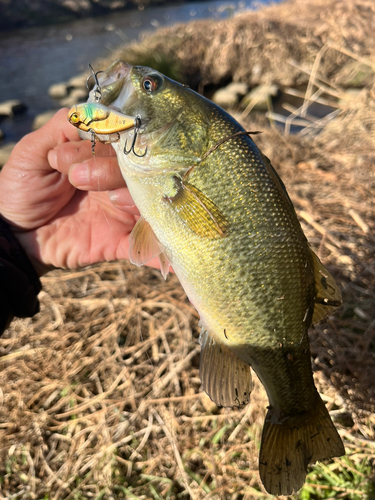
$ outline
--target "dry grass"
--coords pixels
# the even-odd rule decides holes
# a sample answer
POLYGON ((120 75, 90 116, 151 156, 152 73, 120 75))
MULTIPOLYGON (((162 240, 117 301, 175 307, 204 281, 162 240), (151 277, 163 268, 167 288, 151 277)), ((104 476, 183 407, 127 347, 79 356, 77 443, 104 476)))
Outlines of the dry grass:
POLYGON ((339 47, 340 51, 326 51, 320 64, 323 72, 331 82, 341 83, 347 79, 349 70, 346 65, 352 60, 347 51, 372 62, 374 70, 375 52, 373 37, 375 29, 375 3, 371 0, 289 0, 279 5, 272 5, 259 11, 246 13, 224 21, 206 20, 164 28, 144 37, 142 42, 116 50, 110 59, 102 60, 95 65, 105 68, 115 59, 122 59, 132 64, 148 65, 163 72, 169 71, 175 77, 195 88, 211 84, 216 85, 232 80, 246 82, 250 85, 277 83, 283 87, 305 84, 309 78, 305 71, 301 71, 301 66, 306 70, 311 70, 318 53, 325 45, 339 47))
MULTIPOLYGON (((257 470, 259 441, 267 402, 263 388, 257 382, 249 406, 242 410, 218 409, 202 391, 199 378, 198 316, 173 275, 166 283, 156 270, 132 268, 126 261, 98 265, 78 272, 55 271, 44 278, 40 313, 30 320, 15 320, 0 341, 1 397, 0 420, 0 498, 65 500, 72 499, 194 499, 247 500, 263 497, 257 470)), ((328 322, 314 327, 310 333, 315 379, 344 440, 349 459, 337 459, 327 468, 313 468, 304 497, 319 498, 327 491, 330 497, 368 499, 368 471, 375 459, 375 206, 375 120, 374 89, 370 84, 356 100, 348 99, 338 104, 339 115, 322 123, 310 117, 309 103, 317 99, 337 100, 344 92, 334 81, 325 60, 338 67, 346 49, 344 43, 339 51, 330 47, 306 62, 307 72, 299 69, 301 80, 307 76, 306 100, 294 115, 311 121, 311 126, 292 136, 260 117, 246 117, 247 128, 264 130, 255 140, 281 174, 293 201, 307 237, 342 288, 344 305, 328 322), (342 475, 342 471, 358 480, 324 485, 319 478, 342 475)), ((350 2, 332 1, 332 9, 341 8, 340 21, 331 29, 344 31, 354 8, 366 14, 373 4, 362 0, 354 5, 350 2)), ((328 20, 325 14, 318 15, 322 3, 317 0, 311 8, 316 20, 313 28, 322 34, 328 20)), ((262 25, 269 26, 266 13, 248 15, 262 25)), ((289 30, 288 23, 305 24, 307 19, 290 19, 288 15, 284 29, 289 30)), ((365 22, 357 13, 350 23, 361 28, 365 22)), ((279 26, 283 24, 288 8, 280 5, 279 26)), ((307 37, 306 46, 315 45, 316 39, 307 37)))
POLYGON ((186 492, 180 498, 200 498, 202 493, 221 486, 220 476, 227 469, 234 482, 229 488, 241 489, 250 473, 244 469, 244 477, 235 479, 236 466, 246 467, 250 461, 253 472, 250 483, 256 484, 256 451, 265 400, 262 392, 257 393, 251 406, 241 412, 217 409, 201 390, 198 370, 197 315, 174 276, 166 284, 157 271, 132 269, 127 263, 102 264, 76 273, 57 271, 43 279, 42 310, 34 319, 15 321, 1 342, 2 396, 1 425, 1 491, 6 499, 18 492, 21 498, 87 498, 94 498, 101 493, 107 498, 126 497, 133 488, 139 498, 152 498, 151 491, 154 487, 163 498, 176 498, 176 494, 186 492), (218 445, 222 439, 219 433, 229 439, 225 446, 218 445), (250 420, 258 423, 251 431, 246 425, 250 420), (242 429, 235 427, 243 417, 242 429), (204 477, 206 485, 197 485, 204 477), (254 432, 254 440, 247 435, 254 432))

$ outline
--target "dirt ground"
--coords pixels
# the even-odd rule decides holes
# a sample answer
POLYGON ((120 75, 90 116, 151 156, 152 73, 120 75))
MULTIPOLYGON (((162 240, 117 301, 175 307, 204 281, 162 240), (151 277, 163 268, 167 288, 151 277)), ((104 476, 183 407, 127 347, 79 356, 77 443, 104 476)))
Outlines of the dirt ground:
MULTIPOLYGON (((68 500, 73 499, 194 499, 247 500, 266 497, 258 477, 258 450, 267 401, 263 387, 256 381, 250 404, 242 410, 217 408, 202 391, 199 375, 198 315, 173 274, 165 282, 158 271, 131 266, 128 262, 113 262, 77 271, 53 271, 43 278, 40 313, 31 319, 15 320, 0 341, 0 498, 68 500)), ((262 130, 255 140, 283 178, 309 242, 341 286, 344 305, 326 322, 311 328, 310 335, 315 382, 343 439, 348 456, 312 468, 299 499, 339 498, 374 499, 375 407, 375 88, 373 80, 375 5, 369 0, 293 1, 222 22, 200 22, 184 28, 171 28, 142 42, 141 47, 124 50, 128 54, 142 53, 147 43, 152 53, 174 53, 185 77, 205 84, 238 79, 253 84, 263 81, 298 88, 305 83, 302 105, 284 127, 277 126, 271 116, 235 114, 249 130, 262 130), (353 63, 368 68, 355 97, 344 88, 353 76, 353 63), (311 116, 310 105, 318 101, 328 103, 337 110, 320 120, 311 116), (298 134, 289 135, 289 125, 294 118, 305 124, 298 134), (172 49, 175 37, 182 41, 179 50, 172 49), (261 64, 261 71, 254 73, 254 65, 261 64), (204 41, 213 36, 211 47, 204 41), (169 41, 159 48, 162 38, 169 41)))

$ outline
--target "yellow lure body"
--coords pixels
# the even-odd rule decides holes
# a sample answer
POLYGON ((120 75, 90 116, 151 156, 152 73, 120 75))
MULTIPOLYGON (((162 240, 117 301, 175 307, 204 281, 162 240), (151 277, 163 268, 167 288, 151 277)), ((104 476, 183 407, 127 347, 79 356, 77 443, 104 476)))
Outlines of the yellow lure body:
POLYGON ((68 121, 81 130, 87 132, 93 132, 97 134, 107 135, 121 132, 134 128, 135 118, 130 116, 125 115, 99 103, 92 102, 90 103, 78 104, 73 106, 68 113, 68 121))

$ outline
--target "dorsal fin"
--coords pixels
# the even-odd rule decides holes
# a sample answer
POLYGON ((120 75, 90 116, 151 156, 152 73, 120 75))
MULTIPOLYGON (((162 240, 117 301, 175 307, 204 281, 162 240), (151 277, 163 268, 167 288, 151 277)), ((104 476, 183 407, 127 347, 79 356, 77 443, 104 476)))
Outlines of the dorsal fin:
POLYGON ((312 322, 315 323, 319 323, 329 316, 336 309, 340 306, 342 300, 341 293, 335 281, 329 272, 321 262, 316 254, 311 249, 313 260, 315 284, 315 289, 314 310, 312 322))

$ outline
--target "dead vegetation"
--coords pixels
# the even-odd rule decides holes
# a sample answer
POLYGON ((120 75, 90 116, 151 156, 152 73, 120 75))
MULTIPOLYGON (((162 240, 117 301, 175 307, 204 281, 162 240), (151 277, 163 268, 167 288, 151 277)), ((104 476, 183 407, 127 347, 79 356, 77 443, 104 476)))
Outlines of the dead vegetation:
POLYGON ((375 6, 372 0, 362 0, 354 2, 350 0, 290 0, 280 4, 272 5, 255 12, 248 12, 223 21, 207 20, 164 28, 144 37, 143 42, 121 48, 114 52, 113 56, 97 63, 98 67, 106 68, 113 60, 122 59, 131 64, 148 65, 181 80, 195 88, 207 85, 220 85, 229 81, 242 81, 251 85, 275 83, 285 87, 306 84, 310 78, 306 71, 311 71, 317 55, 324 45, 340 49, 326 51, 320 62, 322 73, 333 83, 344 84, 353 77, 352 58, 346 52, 373 62, 370 68, 366 65, 362 68, 368 81, 373 81, 375 46, 372 39, 375 28, 375 6))
MULTIPOLYGON (((0 427, 0 498, 65 500, 74 499, 249 499, 265 497, 259 485, 257 460, 260 437, 267 400, 263 388, 257 382, 249 406, 242 410, 218 409, 201 390, 199 375, 198 316, 173 275, 165 283, 158 271, 134 268, 124 261, 98 265, 78 272, 55 271, 44 278, 40 314, 29 320, 15 320, 0 341, 1 388, 0 427)), ((258 37, 266 36, 276 13, 292 47, 291 22, 306 34, 305 47, 316 47, 315 58, 307 58, 297 77, 287 67, 289 52, 284 53, 284 79, 289 86, 305 79, 308 84, 300 106, 289 120, 303 119, 310 123, 294 136, 275 125, 271 109, 270 121, 258 116, 245 117, 247 129, 264 131, 255 140, 282 176, 309 240, 343 290, 343 306, 325 323, 314 327, 310 333, 315 380, 345 442, 348 459, 335 459, 329 470, 337 479, 344 470, 347 482, 322 483, 319 478, 329 469, 313 468, 303 498, 370 498, 371 471, 375 456, 375 168, 375 120, 374 87, 369 83, 354 100, 334 79, 330 67, 338 70, 345 58, 358 61, 353 37, 364 57, 372 58, 369 42, 361 31, 375 20, 371 2, 363 0, 357 2, 331 1, 332 12, 323 9, 321 1, 314 1, 311 10, 314 21, 308 32, 306 18, 297 17, 307 10, 307 3, 292 2, 232 21, 245 25, 258 18, 258 37), (310 115, 310 103, 322 98, 336 102, 338 114, 322 123, 310 115), (342 33, 341 51, 317 42, 334 18, 333 33, 342 33), (347 55, 346 42, 351 43, 353 52, 347 55)), ((202 68, 215 67, 216 62, 203 59, 202 68)), ((273 51, 284 50, 283 39, 273 51)), ((228 44, 232 39, 224 32, 228 44)))

